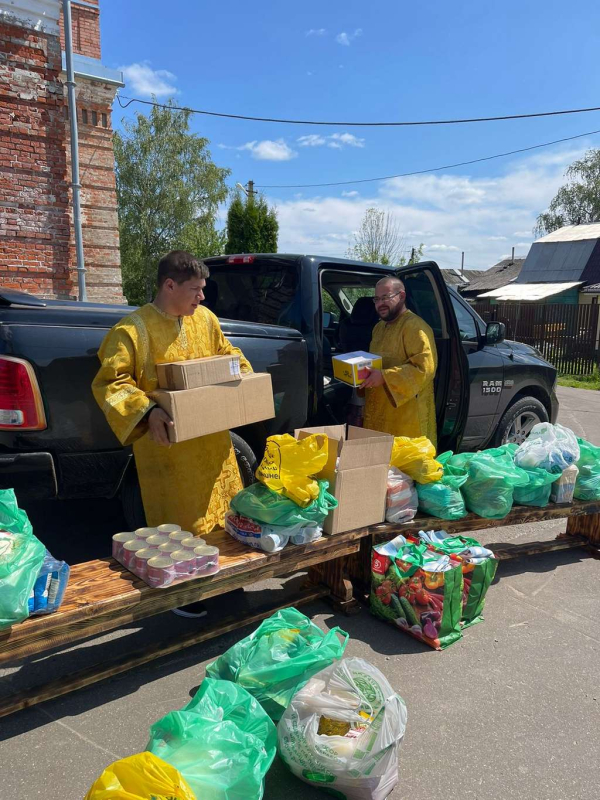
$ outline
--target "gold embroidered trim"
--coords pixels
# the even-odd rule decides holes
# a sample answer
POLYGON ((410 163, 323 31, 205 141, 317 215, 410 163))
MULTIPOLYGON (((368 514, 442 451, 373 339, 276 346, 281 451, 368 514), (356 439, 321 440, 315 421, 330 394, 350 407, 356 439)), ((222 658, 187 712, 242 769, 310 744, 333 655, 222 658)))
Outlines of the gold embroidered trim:
POLYGON ((130 315, 130 320, 136 329, 140 342, 140 359, 141 363, 137 364, 136 358, 136 377, 139 384, 143 372, 147 372, 149 365, 148 361, 149 357, 149 339, 146 326, 140 315, 136 311, 130 315))
POLYGON ((181 319, 180 324, 180 336, 179 336, 182 347, 186 349, 188 348, 188 342, 184 319, 181 319))
POLYGON ((130 395, 138 391, 136 387, 130 384, 126 384, 118 391, 108 396, 103 404, 103 409, 105 412, 109 411, 119 403, 124 400, 130 395))

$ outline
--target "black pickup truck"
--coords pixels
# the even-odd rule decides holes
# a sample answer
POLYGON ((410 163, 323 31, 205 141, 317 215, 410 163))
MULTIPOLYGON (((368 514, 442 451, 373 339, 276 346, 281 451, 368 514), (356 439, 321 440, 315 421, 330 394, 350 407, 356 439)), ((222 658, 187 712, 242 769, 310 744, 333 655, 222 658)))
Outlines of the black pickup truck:
MULTIPOLYGON (((120 492, 128 522, 141 523, 139 493, 131 449, 119 446, 89 388, 98 367, 97 350, 107 330, 130 311, 132 307, 46 300, 0 288, 0 488, 15 487, 20 499, 113 497, 120 492)), ((332 379, 331 358, 336 353, 368 349, 376 315, 372 300, 375 284, 390 269, 380 265, 316 256, 270 254, 214 257, 207 260, 211 274, 206 287, 206 305, 218 315, 225 335, 246 354, 256 371, 268 371, 272 377, 276 414, 273 421, 234 431, 234 441, 245 480, 250 480, 256 456, 261 456, 266 436, 306 425, 343 423, 351 388, 332 379)), ((507 441, 521 441, 535 422, 556 419, 558 406, 555 394, 556 370, 530 346, 505 340, 502 323, 486 324, 456 292, 447 286, 436 263, 425 262, 394 271, 405 282, 408 307, 428 322, 434 331, 440 364, 435 380, 439 449, 472 450, 507 441)))

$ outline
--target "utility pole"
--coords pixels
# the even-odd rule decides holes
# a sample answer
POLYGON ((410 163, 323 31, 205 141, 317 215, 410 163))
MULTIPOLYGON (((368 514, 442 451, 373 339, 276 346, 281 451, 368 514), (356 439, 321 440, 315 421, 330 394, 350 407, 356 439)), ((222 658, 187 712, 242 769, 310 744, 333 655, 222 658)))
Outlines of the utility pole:
POLYGON ((71 7, 70 0, 63 0, 63 18, 64 28, 68 102, 70 126, 71 180, 73 203, 73 222, 77 262, 77 270, 79 301, 87 301, 86 287, 81 215, 80 193, 81 187, 79 173, 78 127, 73 64, 72 26, 71 7))
POLYGON ((461 275, 465 274, 464 273, 464 258, 465 254, 464 251, 462 251, 461 256, 461 275))
POLYGON ((247 184, 247 195, 249 199, 253 199, 255 194, 254 185, 254 181, 250 180, 249 180, 247 184))
POLYGON ((414 262, 415 252, 415 248, 413 247, 412 246, 411 253, 409 264, 413 264, 414 262))
POLYGON ((514 262, 515 252, 515 248, 513 245, 512 250, 511 261, 514 262))

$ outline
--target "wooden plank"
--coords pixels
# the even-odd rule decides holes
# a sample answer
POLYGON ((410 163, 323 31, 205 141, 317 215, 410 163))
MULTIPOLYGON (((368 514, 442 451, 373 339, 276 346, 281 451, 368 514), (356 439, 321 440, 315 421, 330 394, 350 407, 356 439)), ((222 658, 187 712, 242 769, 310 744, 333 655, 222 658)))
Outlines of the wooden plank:
POLYGON ((589 544, 600 545, 600 513, 595 513, 584 516, 576 517, 569 517, 567 524, 567 534, 572 535, 581 535, 586 537, 589 544))
POLYGON ((547 541, 529 542, 512 545, 505 545, 498 547, 492 545, 495 557, 499 560, 506 560, 516 558, 523 556, 533 555, 587 546, 589 542, 587 538, 583 536, 571 536, 567 537, 562 537, 547 541))
MULTIPOLYGON (((47 631, 43 626, 29 626, 29 635, 5 638, 0 645, 0 664, 14 662, 30 656, 79 641, 198 600, 222 594, 271 577, 289 574, 329 560, 345 556, 358 551, 359 541, 341 543, 335 538, 324 540, 329 543, 329 548, 308 549, 308 545, 300 548, 303 552, 295 554, 294 558, 271 561, 248 572, 222 576, 222 580, 202 583, 203 579, 181 583, 176 587, 168 587, 178 591, 148 589, 147 593, 141 592, 137 602, 116 606, 107 603, 94 607, 94 615, 83 619, 72 615, 62 616, 62 624, 47 631)), ((217 578, 221 573, 211 577, 217 578)))
POLYGON ((285 601, 274 604, 264 604, 244 615, 235 615, 226 617, 198 631, 162 642, 156 645, 129 653, 116 659, 89 667, 72 674, 0 699, 0 717, 6 716, 20 710, 33 706, 50 699, 58 697, 146 664, 156 659, 173 654, 191 646, 199 644, 226 633, 263 620, 278 610, 308 603, 328 595, 328 590, 321 586, 313 586, 288 597, 285 601))

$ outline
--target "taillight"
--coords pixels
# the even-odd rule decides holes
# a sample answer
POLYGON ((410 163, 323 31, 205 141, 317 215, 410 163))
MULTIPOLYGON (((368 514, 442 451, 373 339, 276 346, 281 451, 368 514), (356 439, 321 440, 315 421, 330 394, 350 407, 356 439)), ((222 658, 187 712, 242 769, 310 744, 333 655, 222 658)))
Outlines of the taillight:
POLYGON ((20 359, 8 356, 0 356, 0 430, 41 430, 46 428, 46 421, 42 399, 35 374, 30 364, 20 359))
POLYGON ((250 264, 254 262, 254 255, 241 255, 239 256, 231 256, 227 259, 229 264, 250 264))

